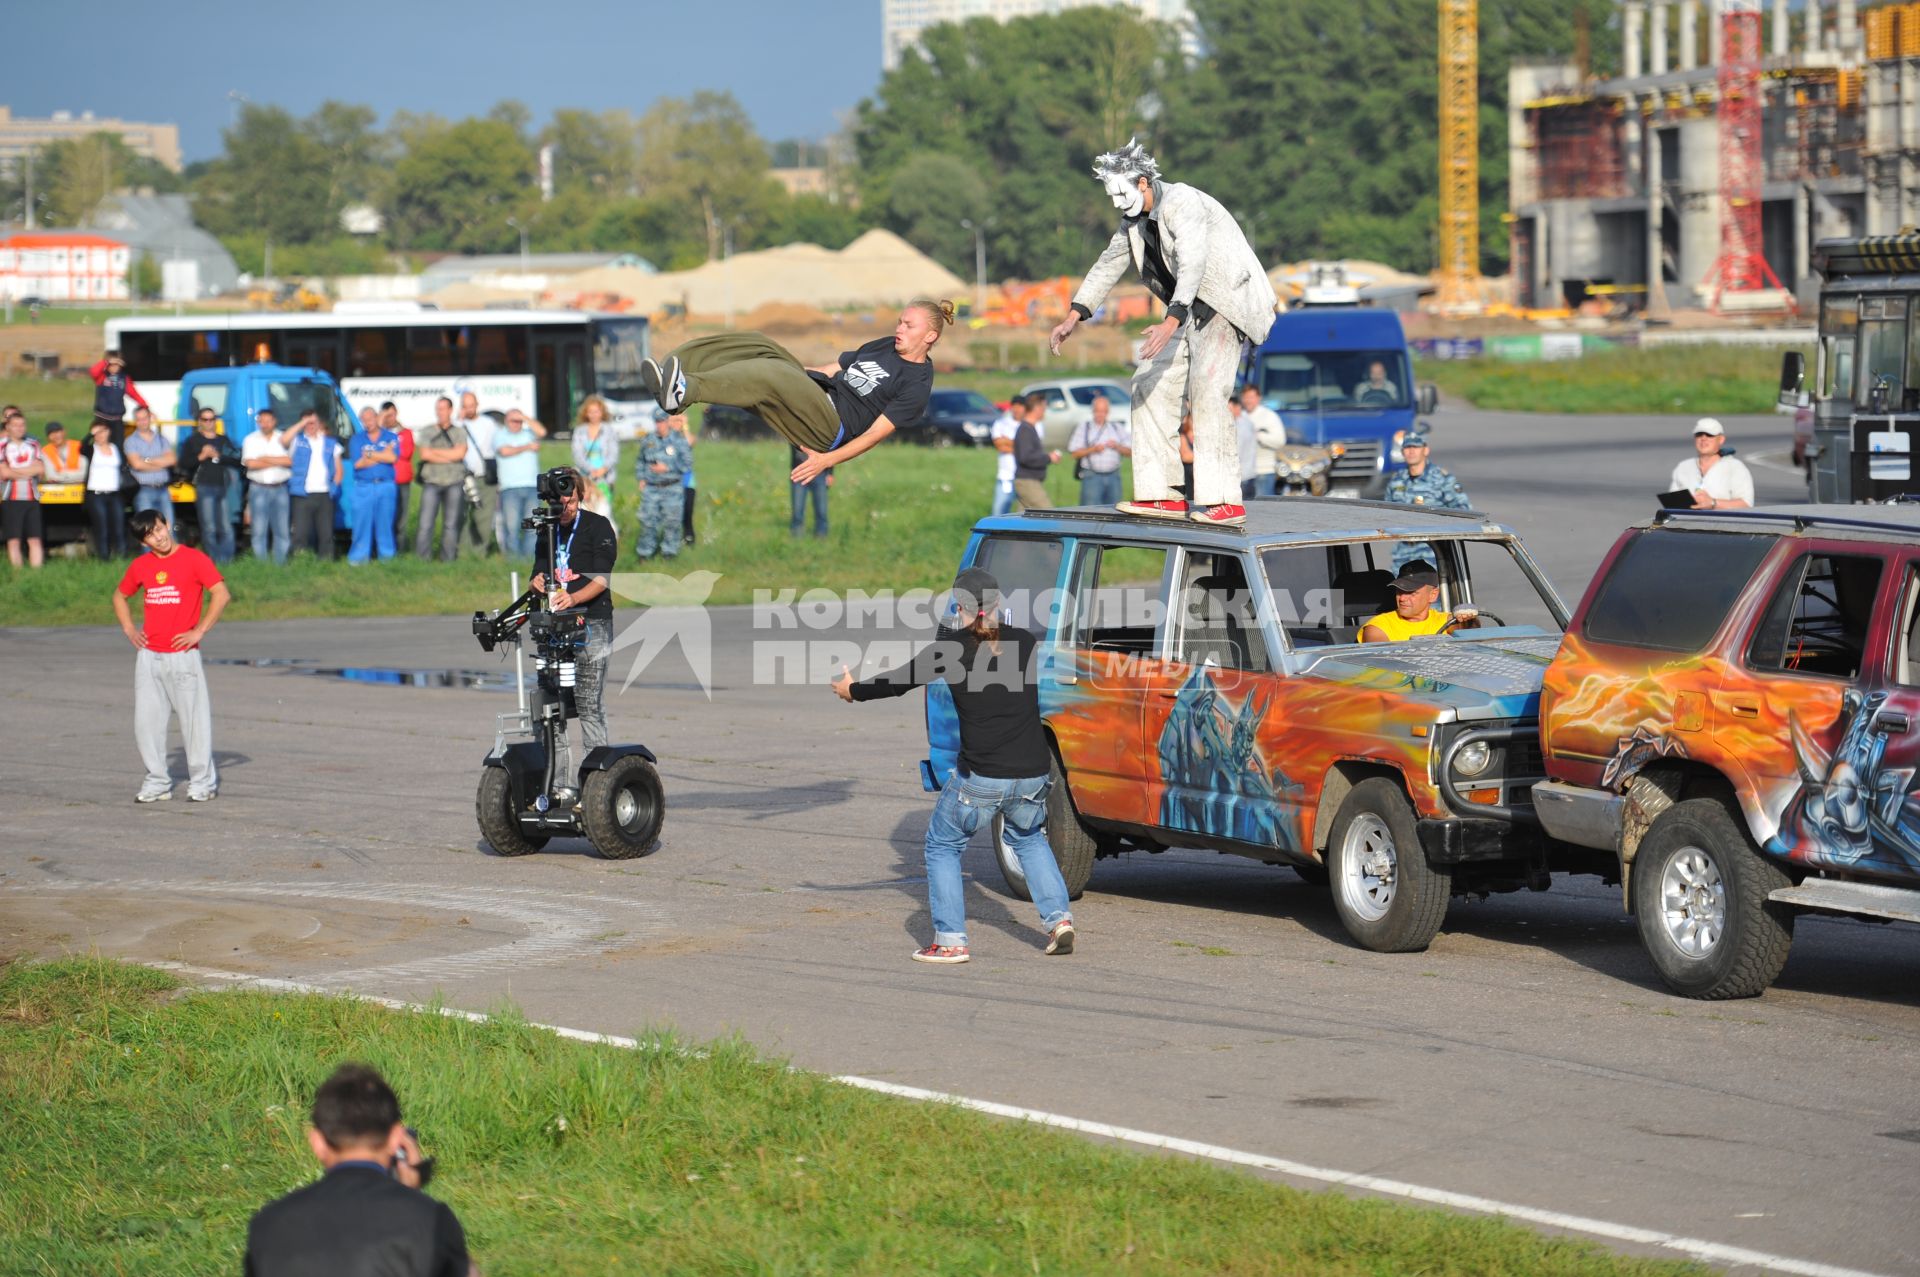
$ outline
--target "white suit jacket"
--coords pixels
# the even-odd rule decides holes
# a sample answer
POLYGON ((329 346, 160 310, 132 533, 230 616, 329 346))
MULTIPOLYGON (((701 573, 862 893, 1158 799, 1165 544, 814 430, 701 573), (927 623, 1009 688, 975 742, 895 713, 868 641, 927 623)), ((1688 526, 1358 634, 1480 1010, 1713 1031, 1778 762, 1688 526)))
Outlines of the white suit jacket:
MULTIPOLYGON (((1201 190, 1181 183, 1157 182, 1153 216, 1157 217, 1161 250, 1175 281, 1172 297, 1160 299, 1168 305, 1190 306, 1197 299, 1206 303, 1256 345, 1270 329, 1278 300, 1269 278, 1234 218, 1217 200, 1201 190)), ((1130 263, 1139 272, 1145 251, 1139 218, 1125 218, 1077 291, 1073 301, 1090 312, 1098 308, 1130 263)))

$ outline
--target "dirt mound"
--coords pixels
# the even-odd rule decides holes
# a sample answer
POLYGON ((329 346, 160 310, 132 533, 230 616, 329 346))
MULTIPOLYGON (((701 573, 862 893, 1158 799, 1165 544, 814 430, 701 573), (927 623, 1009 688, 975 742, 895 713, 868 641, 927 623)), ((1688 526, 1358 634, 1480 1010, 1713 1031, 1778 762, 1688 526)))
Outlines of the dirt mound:
POLYGON ((768 302, 755 308, 739 320, 739 327, 751 331, 772 332, 792 332, 803 331, 832 324, 832 318, 819 308, 800 303, 768 302))

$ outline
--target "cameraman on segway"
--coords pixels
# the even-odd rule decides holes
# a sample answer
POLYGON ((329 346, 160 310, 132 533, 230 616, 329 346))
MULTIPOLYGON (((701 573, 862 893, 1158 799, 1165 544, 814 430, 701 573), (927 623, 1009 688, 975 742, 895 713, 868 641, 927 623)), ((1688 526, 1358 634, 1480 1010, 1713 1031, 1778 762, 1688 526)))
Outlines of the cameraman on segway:
MULTIPOLYGON (((546 595, 552 612, 583 611, 587 619, 587 644, 578 657, 574 701, 585 752, 609 742, 602 696, 611 643, 613 609, 608 580, 618 561, 617 533, 608 518, 580 508, 585 482, 572 467, 557 467, 540 477, 540 497, 554 506, 559 522, 537 538, 531 587, 546 595)), ((556 776, 570 778, 574 775, 567 734, 563 725, 558 732, 556 776)), ((570 786, 555 797, 573 798, 570 786)))

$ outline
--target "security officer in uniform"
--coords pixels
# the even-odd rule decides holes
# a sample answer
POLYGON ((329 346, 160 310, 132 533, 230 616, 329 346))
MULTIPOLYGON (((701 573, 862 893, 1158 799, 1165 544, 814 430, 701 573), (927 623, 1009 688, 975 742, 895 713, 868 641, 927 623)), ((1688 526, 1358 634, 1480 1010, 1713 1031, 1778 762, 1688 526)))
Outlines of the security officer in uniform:
POLYGON ((683 429, 674 429, 676 419, 684 426, 684 418, 676 416, 658 420, 654 433, 640 441, 635 474, 640 484, 639 529, 635 553, 644 560, 658 552, 664 558, 676 558, 681 548, 683 511, 685 499, 684 480, 692 465, 691 444, 683 429))
POLYGON ((1430 464, 1430 446, 1426 423, 1417 423, 1401 444, 1406 469, 1394 474, 1388 483, 1385 500, 1395 503, 1452 509, 1469 509, 1472 505, 1459 482, 1448 470, 1430 464))

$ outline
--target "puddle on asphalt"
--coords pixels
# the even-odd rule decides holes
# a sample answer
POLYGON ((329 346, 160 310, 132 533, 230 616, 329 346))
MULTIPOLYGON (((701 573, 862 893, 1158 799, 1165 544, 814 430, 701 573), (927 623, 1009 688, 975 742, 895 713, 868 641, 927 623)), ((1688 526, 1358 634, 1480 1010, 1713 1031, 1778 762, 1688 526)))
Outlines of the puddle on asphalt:
MULTIPOLYGON (((511 670, 491 671, 459 668, 429 669, 366 666, 328 667, 293 658, 267 658, 255 659, 222 658, 209 661, 214 665, 284 669, 292 673, 374 685, 427 688, 511 692, 517 687, 511 670)), ((530 689, 534 684, 530 673, 525 680, 530 689)))

